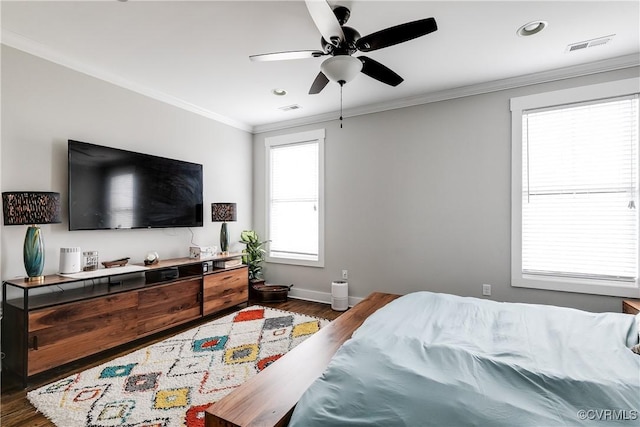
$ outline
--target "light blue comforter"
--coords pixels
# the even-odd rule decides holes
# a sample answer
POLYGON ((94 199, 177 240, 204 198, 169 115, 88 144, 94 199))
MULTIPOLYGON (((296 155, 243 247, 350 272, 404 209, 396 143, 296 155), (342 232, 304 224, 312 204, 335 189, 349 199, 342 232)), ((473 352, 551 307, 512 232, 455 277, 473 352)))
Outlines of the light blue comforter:
POLYGON ((627 348, 638 343, 638 325, 635 316, 613 313, 592 313, 552 306, 506 303, 425 292, 418 292, 401 297, 373 314, 338 351, 324 373, 305 393, 294 411, 290 425, 307 427, 318 426, 372 425, 389 426, 540 426, 611 425, 640 426, 640 357, 627 348))

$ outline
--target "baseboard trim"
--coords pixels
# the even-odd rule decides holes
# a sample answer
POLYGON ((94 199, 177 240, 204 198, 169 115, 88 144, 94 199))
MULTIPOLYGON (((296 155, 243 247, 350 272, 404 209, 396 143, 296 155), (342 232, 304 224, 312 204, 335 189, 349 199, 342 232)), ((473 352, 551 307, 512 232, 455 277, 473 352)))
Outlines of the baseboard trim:
MULTIPOLYGON (((297 288, 293 287, 289 292, 288 296, 291 298, 320 303, 331 304, 331 293, 327 292, 322 292, 305 289, 297 288)), ((352 307, 364 299, 365 298, 349 296, 348 299, 348 303, 349 307, 352 307)))

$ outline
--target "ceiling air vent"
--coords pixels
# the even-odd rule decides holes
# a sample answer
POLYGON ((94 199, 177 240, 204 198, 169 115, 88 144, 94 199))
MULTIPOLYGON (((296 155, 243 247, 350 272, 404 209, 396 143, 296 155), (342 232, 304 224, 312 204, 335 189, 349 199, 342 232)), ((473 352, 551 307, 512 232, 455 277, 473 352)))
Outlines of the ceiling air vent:
POLYGON ((585 49, 606 44, 611 41, 615 34, 612 35, 601 37, 594 39, 580 42, 571 44, 567 46, 565 52, 571 52, 585 49))
POLYGON ((279 107, 280 110, 285 112, 299 109, 303 108, 299 105, 297 104, 293 104, 287 106, 279 107))

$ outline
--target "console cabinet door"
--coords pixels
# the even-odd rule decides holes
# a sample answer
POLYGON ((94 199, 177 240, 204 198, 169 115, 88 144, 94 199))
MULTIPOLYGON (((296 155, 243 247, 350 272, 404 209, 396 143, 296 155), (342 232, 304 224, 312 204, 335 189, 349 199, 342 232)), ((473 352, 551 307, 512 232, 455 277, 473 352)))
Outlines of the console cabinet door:
POLYGON ((148 289, 138 291, 138 334, 142 336, 201 317, 201 305, 200 300, 201 278, 196 278, 153 287, 148 289))
POLYGON ((137 320, 137 294, 133 292, 101 297, 89 300, 74 302, 32 311, 28 315, 28 375, 32 375, 135 339, 137 320))
POLYGON ((210 274, 204 276, 203 299, 203 315, 211 314, 226 308, 232 307, 248 301, 248 270, 245 266, 241 268, 217 272, 210 274))

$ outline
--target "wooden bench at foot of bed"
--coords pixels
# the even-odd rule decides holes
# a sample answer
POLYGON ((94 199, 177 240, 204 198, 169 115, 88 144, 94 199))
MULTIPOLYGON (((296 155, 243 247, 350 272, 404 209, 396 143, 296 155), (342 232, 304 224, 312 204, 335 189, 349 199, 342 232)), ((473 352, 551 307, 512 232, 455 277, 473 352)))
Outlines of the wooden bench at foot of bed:
POLYGON ((400 296, 375 292, 369 296, 308 339, 286 354, 259 374, 250 379, 221 400, 209 407, 205 413, 205 427, 286 426, 299 399, 306 390, 322 373, 337 350, 364 321, 366 317, 400 296))

